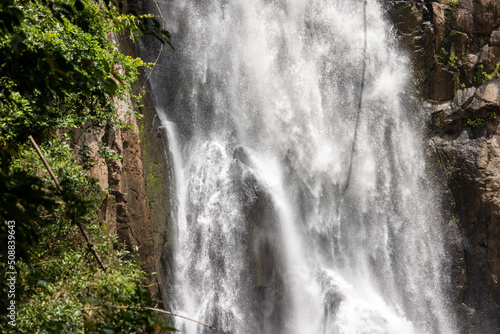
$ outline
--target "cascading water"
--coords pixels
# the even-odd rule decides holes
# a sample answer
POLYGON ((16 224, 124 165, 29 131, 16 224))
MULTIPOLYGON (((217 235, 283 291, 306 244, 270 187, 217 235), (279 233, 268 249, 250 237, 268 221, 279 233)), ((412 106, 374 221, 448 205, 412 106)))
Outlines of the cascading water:
MULTIPOLYGON (((174 166, 175 186, 173 190, 175 227, 172 310, 214 325, 220 333, 455 333, 455 320, 445 290, 447 286, 442 218, 432 192, 426 183, 424 147, 417 115, 405 108, 403 96, 410 65, 397 49, 381 5, 375 0, 368 1, 364 16, 362 0, 211 0, 170 0, 159 3, 166 20, 167 28, 175 35, 176 50, 166 54, 152 76, 152 85, 160 115, 168 131, 174 166), (364 97, 356 140, 352 151, 360 93, 364 97), (366 77, 361 91, 362 69, 366 64, 366 77), (366 59, 362 55, 366 37, 366 59), (352 174, 348 176, 352 156, 352 174)), ((190 322, 178 321, 174 325, 184 333, 201 333, 209 330, 190 322)))

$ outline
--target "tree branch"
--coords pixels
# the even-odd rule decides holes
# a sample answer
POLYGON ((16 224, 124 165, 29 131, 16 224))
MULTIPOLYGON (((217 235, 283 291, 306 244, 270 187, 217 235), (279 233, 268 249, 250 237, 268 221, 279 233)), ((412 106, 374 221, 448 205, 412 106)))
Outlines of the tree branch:
MULTIPOLYGON (((156 66, 163 51, 164 46, 163 42, 160 47, 159 52, 151 70, 148 75, 143 85, 143 88, 145 88, 149 80, 152 73, 156 66)), ((162 29, 164 29, 164 18, 161 11, 160 7, 158 5, 157 0, 153 0, 157 8, 160 15, 161 20, 162 24, 162 29)))
MULTIPOLYGON (((216 328, 212 326, 193 319, 177 314, 172 313, 168 311, 163 310, 156 308, 148 307, 144 307, 144 309, 147 309, 156 312, 165 314, 182 318, 199 324, 209 328, 212 330, 216 330, 216 328)), ((115 308, 120 309, 141 309, 141 307, 129 306, 114 306, 115 308)), ((90 307, 81 309, 85 311, 90 310, 96 310, 103 309, 103 307, 95 306, 96 307, 90 307)))
MULTIPOLYGON (((50 166, 33 137, 30 135, 28 137, 49 173, 55 184, 59 192, 62 193, 63 189, 52 170, 50 166)), ((85 230, 84 226, 81 222, 76 222, 79 228, 87 243, 92 251, 94 256, 97 260, 104 272, 107 273, 107 269, 103 262, 101 258, 91 241, 89 236, 85 230)))

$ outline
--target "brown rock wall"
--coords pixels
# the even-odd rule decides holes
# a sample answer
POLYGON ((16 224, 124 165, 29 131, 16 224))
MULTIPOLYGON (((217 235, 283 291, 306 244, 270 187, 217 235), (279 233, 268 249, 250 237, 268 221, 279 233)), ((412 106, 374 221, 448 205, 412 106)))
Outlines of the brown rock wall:
POLYGON ((394 7, 394 16, 395 24, 404 46, 413 59, 416 67, 416 79, 424 98, 438 102, 451 100, 457 89, 478 85, 490 79, 487 75, 499 76, 495 71, 500 61, 500 46, 498 45, 500 38, 497 32, 500 28, 500 1, 494 0, 461 0, 456 3, 448 0, 430 1, 416 1, 396 1, 394 7), (404 22, 411 22, 412 29, 410 33, 404 22), (419 16, 423 19, 415 23, 419 16))
POLYGON ((499 282, 500 266, 500 117, 500 81, 499 77, 500 55, 500 0, 456 0, 421 1, 395 1, 395 23, 403 45, 415 63, 415 81, 424 99, 429 101, 432 123, 430 127, 434 151, 440 162, 450 193, 450 213, 456 225, 452 228, 461 235, 456 245, 455 260, 458 274, 454 274, 457 288, 457 301, 459 315, 463 322, 463 333, 500 333, 500 286, 499 282), (416 24, 413 19, 410 34, 399 21, 404 20, 409 16, 423 18, 416 24))
MULTIPOLYGON (((167 301, 170 275, 170 245, 171 241, 170 232, 171 227, 169 186, 170 178, 166 137, 161 128, 151 96, 145 94, 142 101, 142 108, 133 111, 131 102, 114 100, 119 118, 132 128, 125 131, 115 126, 108 126, 103 129, 90 128, 75 133, 75 157, 82 159, 78 153, 84 142, 90 153, 90 158, 94 160, 94 166, 88 173, 89 177, 97 179, 101 189, 107 189, 108 193, 100 209, 102 219, 109 233, 117 235, 119 244, 124 244, 130 250, 138 249, 138 260, 146 272, 150 274, 145 283, 154 298, 163 301, 167 301), (106 145, 122 158, 105 161, 99 154, 102 145, 106 145), (142 120, 129 116, 135 111, 142 115, 142 120)), ((136 56, 135 48, 126 36, 119 39, 115 36, 114 42, 118 43, 124 53, 136 56)), ((143 91, 144 77, 132 87, 135 95, 143 91)))

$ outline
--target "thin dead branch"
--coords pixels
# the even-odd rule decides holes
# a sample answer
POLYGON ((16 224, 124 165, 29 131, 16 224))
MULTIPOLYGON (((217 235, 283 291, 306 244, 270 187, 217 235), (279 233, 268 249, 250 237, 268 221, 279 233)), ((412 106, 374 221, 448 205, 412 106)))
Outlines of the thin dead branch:
MULTIPOLYGON (((160 47, 159 52, 151 70, 148 75, 143 85, 143 88, 145 88, 149 80, 152 73, 156 66, 163 51, 164 45, 164 43, 162 43, 160 47)), ((158 5, 157 0, 153 0, 158 11, 161 19, 162 25, 162 29, 164 29, 164 19, 160 8, 158 5)))
MULTIPOLYGON (((29 134, 29 139, 33 145, 36 151, 50 175, 56 186, 59 192, 62 193, 63 189, 55 175, 52 170, 50 166, 33 137, 29 134)), ((85 225, 77 221, 77 224, 88 245, 92 252, 94 256, 105 273, 107 273, 107 269, 102 260, 99 254, 92 243, 90 238, 85 229, 85 225)))
MULTIPOLYGON (((156 308, 148 307, 144 307, 144 309, 147 309, 156 312, 165 314, 182 318, 199 324, 209 328, 212 330, 216 330, 216 328, 212 326, 193 319, 177 314, 172 313, 168 311, 163 310, 156 308)), ((114 306, 115 308, 120 309, 141 309, 141 307, 127 306, 114 306)), ((94 306, 96 307, 91 307, 83 308, 82 310, 86 311, 103 309, 103 307, 102 307, 94 306)))

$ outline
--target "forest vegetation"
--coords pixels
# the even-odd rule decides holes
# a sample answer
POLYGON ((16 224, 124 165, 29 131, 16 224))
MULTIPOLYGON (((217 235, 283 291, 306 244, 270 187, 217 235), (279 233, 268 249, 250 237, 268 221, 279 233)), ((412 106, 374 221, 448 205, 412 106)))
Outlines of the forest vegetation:
MULTIPOLYGON (((113 0, 1 0, 0 5, 0 211, 1 273, 0 320, 0 332, 73 333, 116 333, 166 331, 174 330, 158 315, 150 309, 154 302, 143 285, 145 274, 135 257, 136 251, 118 243, 116 235, 110 234, 101 217, 99 209, 108 191, 100 188, 96 180, 88 177, 88 172, 96 162, 84 144, 75 139, 75 131, 92 128, 108 131, 112 126, 131 131, 116 112, 115 102, 120 100, 139 104, 139 97, 131 95, 130 85, 138 79, 140 66, 149 66, 140 59, 124 55, 112 41, 111 34, 125 34, 135 41, 143 34, 151 35, 163 42, 170 44, 170 36, 152 16, 133 13, 120 3, 113 0), (34 148, 38 144, 60 185, 56 184, 34 148), (89 244, 82 235, 82 231, 91 238, 89 244), (97 259, 96 253, 101 255, 102 266, 97 259)), ((104 161, 121 158, 103 142, 100 156, 104 161)))

